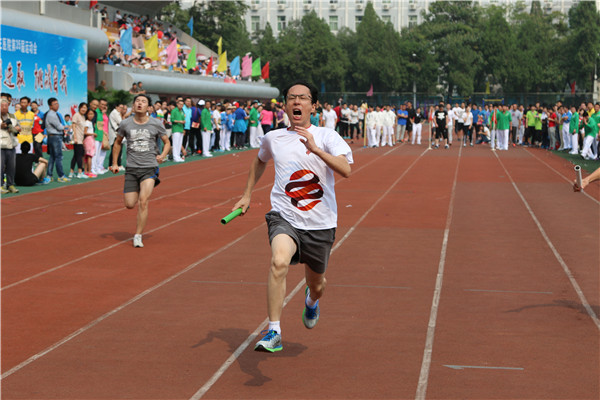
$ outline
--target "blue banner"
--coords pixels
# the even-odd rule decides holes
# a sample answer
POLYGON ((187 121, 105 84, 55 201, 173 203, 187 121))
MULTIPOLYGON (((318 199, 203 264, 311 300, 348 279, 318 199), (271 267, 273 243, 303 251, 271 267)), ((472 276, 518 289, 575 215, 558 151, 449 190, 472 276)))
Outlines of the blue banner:
MULTIPOLYGON (((47 100, 52 97, 57 98, 60 106, 59 111, 62 115, 73 114, 80 102, 87 102, 87 42, 83 40, 23 29, 5 25, 1 25, 0 56, 0 71, 1 91, 12 94, 13 100, 13 105, 18 103, 19 98, 26 96, 39 104, 40 110, 44 112, 48 110, 47 100)), ((12 106, 9 112, 14 112, 12 106)))

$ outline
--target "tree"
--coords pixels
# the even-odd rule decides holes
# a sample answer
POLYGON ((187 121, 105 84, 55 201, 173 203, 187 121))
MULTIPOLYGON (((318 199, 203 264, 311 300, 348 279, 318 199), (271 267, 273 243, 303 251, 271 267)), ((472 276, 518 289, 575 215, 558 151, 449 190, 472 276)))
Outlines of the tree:
POLYGON ((474 79, 481 64, 482 58, 477 43, 477 33, 475 29, 480 13, 479 7, 473 7, 472 2, 454 1, 436 1, 430 5, 430 14, 426 15, 426 21, 417 28, 424 36, 430 40, 440 69, 440 75, 447 85, 447 94, 451 96, 455 90, 461 95, 467 97, 474 93, 474 79))
POLYGON ((281 33, 271 61, 272 81, 276 86, 282 87, 297 79, 303 79, 319 87, 322 82, 331 90, 345 90, 344 81, 344 73, 349 62, 340 45, 331 32, 327 23, 313 12, 307 14, 299 21, 292 21, 288 27, 281 33))
POLYGON ((510 78, 506 83, 507 90, 528 92, 545 91, 560 91, 564 87, 565 79, 565 70, 561 66, 563 62, 561 51, 565 45, 564 38, 560 33, 560 21, 556 23, 552 22, 559 16, 555 15, 544 15, 536 2, 533 2, 530 14, 524 11, 513 14, 513 28, 517 45, 517 50, 512 58, 512 63, 510 73, 510 78))
POLYGON ((188 22, 193 16, 193 38, 204 44, 211 49, 216 50, 218 40, 222 37, 222 49, 227 51, 231 59, 237 55, 243 55, 252 50, 252 44, 245 26, 244 16, 248 8, 244 0, 235 0, 231 1, 212 1, 196 2, 189 10, 182 10, 179 2, 172 3, 164 7, 161 11, 164 20, 176 26, 184 32, 189 33, 188 22))
POLYGON ((600 14, 591 4, 584 2, 580 2, 569 10, 568 18, 569 20, 569 31, 566 41, 567 45, 564 49, 566 57, 566 62, 565 67, 568 81, 576 81, 578 87, 588 91, 592 91, 592 86, 594 70, 600 53, 600 14))
POLYGON ((385 24, 377 15, 371 2, 368 2, 365 8, 364 15, 357 28, 355 44, 357 49, 352 68, 351 77, 357 87, 365 91, 373 84, 375 90, 384 91, 393 91, 399 89, 406 80, 406 76, 403 77, 400 71, 400 66, 403 62, 400 53, 400 37, 391 24, 385 24))
POLYGON ((515 53, 516 47, 515 37, 511 28, 505 16, 507 11, 504 7, 490 6, 483 10, 482 16, 478 28, 478 47, 481 51, 482 63, 480 70, 478 72, 476 88, 479 92, 485 90, 485 82, 487 81, 491 84, 501 84, 503 88, 506 88, 511 78, 511 61, 515 53))

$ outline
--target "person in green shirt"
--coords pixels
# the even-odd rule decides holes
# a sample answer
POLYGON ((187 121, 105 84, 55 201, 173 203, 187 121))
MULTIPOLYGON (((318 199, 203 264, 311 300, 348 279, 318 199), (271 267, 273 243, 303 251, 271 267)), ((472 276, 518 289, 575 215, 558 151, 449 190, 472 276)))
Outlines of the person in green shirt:
POLYGON ((530 105, 530 109, 526 115, 526 129, 525 136, 523 144, 528 147, 530 139, 531 137, 531 144, 533 144, 535 135, 535 117, 536 111, 534 105, 530 105))
POLYGON ((259 115, 257 109, 261 104, 257 100, 253 100, 251 108, 249 114, 249 144, 251 148, 256 148, 260 147, 260 143, 258 139, 258 133, 259 115))
POLYGON ((581 155, 584 159, 589 160, 595 159, 597 155, 594 152, 592 148, 594 143, 594 141, 597 137, 600 130, 600 113, 595 113, 590 116, 587 112, 583 117, 584 123, 585 135, 583 147, 581 155))
POLYGON ((201 125, 202 147, 202 157, 212 157, 212 155, 209 150, 210 150, 211 135, 214 135, 213 128, 211 106, 211 101, 206 101, 204 106, 205 106, 201 113, 201 125))
POLYGON ((512 122, 512 116, 508 110, 508 105, 503 105, 498 108, 497 114, 497 124, 499 147, 500 150, 508 150, 509 140, 509 133, 512 122))
POLYGON ((542 142, 542 118, 541 120, 542 115, 541 108, 537 107, 536 108, 534 112, 534 138, 533 143, 536 147, 540 147, 542 142))
POLYGON ((568 153, 574 155, 578 154, 579 134, 579 114, 574 105, 571 108, 572 115, 569 126, 569 133, 571 136, 571 151, 568 153))
POLYGON ((178 99, 177 103, 177 107, 171 111, 172 136, 173 146, 172 150, 173 160, 176 162, 184 162, 184 158, 182 156, 182 146, 184 135, 185 114, 183 110, 183 99, 178 99))

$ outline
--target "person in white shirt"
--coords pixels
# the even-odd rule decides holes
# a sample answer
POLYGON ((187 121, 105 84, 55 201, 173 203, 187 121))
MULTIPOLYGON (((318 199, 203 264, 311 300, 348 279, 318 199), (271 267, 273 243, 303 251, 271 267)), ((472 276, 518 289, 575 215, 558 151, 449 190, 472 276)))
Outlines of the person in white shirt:
POLYGON ((393 129, 395 122, 395 113, 391 110, 389 104, 381 113, 382 130, 381 139, 381 145, 382 147, 386 145, 393 146, 393 129))
POLYGON ((337 115, 334 110, 333 111, 330 104, 326 104, 326 108, 323 112, 323 126, 330 129, 335 129, 336 124, 337 120, 337 115))
POLYGON ((463 141, 464 128, 465 106, 463 102, 460 107, 457 105, 454 111, 455 117, 455 127, 458 140, 463 141))
POLYGON ((376 140, 377 116, 373 110, 373 106, 369 106, 368 111, 365 117, 366 130, 367 140, 367 147, 376 147, 376 143, 375 138, 376 140))
POLYGON ((376 121, 375 134, 374 143, 375 147, 379 147, 380 143, 381 143, 381 139, 383 127, 383 121, 384 117, 383 112, 384 111, 380 106, 376 106, 376 110, 374 112, 376 121))
POLYGON ((454 124, 455 118, 454 109, 452 109, 450 104, 449 103, 446 107, 447 112, 448 116, 448 123, 447 127, 448 135, 448 144, 451 145, 452 143, 454 124))
POLYGON ((469 142, 471 147, 473 144, 472 130, 473 124, 473 115, 471 111, 471 106, 469 105, 464 113, 463 122, 463 132, 464 130, 463 139, 463 146, 467 146, 467 142, 469 142))
POLYGON ((264 337, 256 343, 255 350, 273 352, 282 350, 280 322, 286 290, 286 277, 290 264, 305 263, 306 293, 303 321, 306 328, 313 329, 319 318, 319 300, 323 294, 326 281, 324 276, 335 235, 337 223, 337 207, 335 193, 335 173, 347 178, 351 175, 352 153, 347 143, 333 129, 311 125, 310 115, 318 99, 318 90, 307 82, 295 82, 283 90, 286 112, 290 120, 290 128, 270 131, 263 139, 257 156, 251 165, 246 188, 241 198, 231 210, 242 209, 243 214, 247 213, 253 189, 265 170, 269 160, 274 159, 275 179, 271 194, 272 209, 266 216, 272 254, 267 287, 267 302, 269 325, 264 337))

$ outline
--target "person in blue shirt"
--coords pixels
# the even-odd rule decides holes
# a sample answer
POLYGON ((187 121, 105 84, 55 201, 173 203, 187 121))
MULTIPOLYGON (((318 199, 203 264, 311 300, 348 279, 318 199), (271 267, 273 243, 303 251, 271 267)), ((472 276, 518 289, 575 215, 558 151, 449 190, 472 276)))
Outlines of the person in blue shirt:
POLYGON ((245 134, 247 127, 247 121, 249 117, 245 110, 237 102, 235 103, 236 109, 234 113, 235 122, 233 127, 234 141, 234 148, 239 149, 244 148, 245 138, 245 134))
MULTIPOLYGON (((187 149, 188 142, 190 141, 191 118, 192 116, 192 103, 191 98, 187 97, 184 100, 183 110, 185 117, 184 129, 183 148, 187 149)), ((191 143, 190 146, 191 149, 191 143)))
POLYGON ((408 112, 406 109, 406 105, 402 104, 397 112, 397 122, 396 143, 403 142, 406 130, 407 121, 408 117, 408 112))
POLYGON ((571 150, 571 136, 569 133, 569 128, 570 122, 572 115, 571 111, 566 107, 567 106, 563 107, 563 112, 561 117, 562 129, 562 139, 560 148, 558 149, 559 151, 564 150, 571 150))

